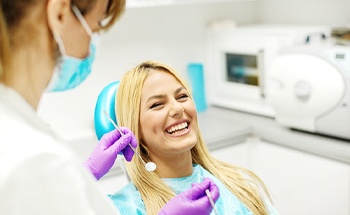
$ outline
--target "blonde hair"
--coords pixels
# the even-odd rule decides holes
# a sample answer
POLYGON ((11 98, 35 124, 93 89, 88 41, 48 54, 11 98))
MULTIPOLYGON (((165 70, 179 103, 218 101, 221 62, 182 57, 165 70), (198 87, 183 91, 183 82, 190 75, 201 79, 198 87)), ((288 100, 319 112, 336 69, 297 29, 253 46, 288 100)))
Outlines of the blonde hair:
MULTIPOLYGON (((11 63, 12 58, 12 54, 11 50, 15 48, 16 44, 21 44, 26 45, 23 41, 23 37, 19 38, 13 35, 23 35, 23 31, 25 31, 28 38, 28 29, 30 32, 32 26, 24 24, 22 28, 22 23, 29 14, 33 7, 35 7, 39 4, 45 5, 47 0, 1 0, 0 5, 0 81, 4 80, 10 71, 9 70, 11 63)), ((107 22, 100 28, 103 30, 108 30, 116 21, 120 17, 124 11, 125 7, 125 0, 109 0, 107 7, 106 16, 107 22)), ((71 4, 75 5, 79 8, 83 15, 90 11, 91 9, 98 0, 71 0, 71 4)))
MULTIPOLYGON (((201 134, 199 128, 196 129, 199 131, 198 138, 198 143, 191 149, 192 159, 192 163, 200 165, 221 181, 234 195, 256 215, 264 215, 268 213, 262 197, 260 195, 259 190, 262 189, 269 198, 269 195, 262 181, 252 172, 246 169, 220 161, 211 156, 204 142, 201 134)), ((122 79, 119 86, 116 98, 116 106, 117 120, 120 125, 130 128, 138 139, 139 147, 136 148, 138 152, 146 162, 149 160, 146 146, 141 142, 140 119, 140 101, 143 84, 147 77, 149 72, 153 70, 158 70, 167 72, 171 74, 187 89, 189 89, 185 81, 181 79, 171 67, 157 62, 150 61, 146 61, 126 73, 122 79)), ((131 180, 140 193, 146 209, 147 214, 157 214, 164 205, 172 198, 176 195, 174 191, 169 188, 161 179, 158 172, 149 172, 145 170, 144 165, 140 159, 133 159, 130 163, 126 162, 126 167, 131 180)))

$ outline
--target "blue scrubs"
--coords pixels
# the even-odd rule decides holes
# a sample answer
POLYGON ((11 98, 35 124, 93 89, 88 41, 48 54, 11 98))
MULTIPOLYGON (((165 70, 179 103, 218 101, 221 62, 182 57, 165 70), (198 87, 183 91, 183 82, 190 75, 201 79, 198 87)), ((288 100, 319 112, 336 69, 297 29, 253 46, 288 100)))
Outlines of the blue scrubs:
MULTIPOLYGON (((252 213, 227 189, 225 185, 202 167, 197 164, 193 166, 193 171, 192 175, 186 177, 180 178, 163 178, 163 181, 170 187, 178 194, 184 191, 189 189, 193 183, 197 183, 202 181, 206 177, 211 178, 219 188, 220 194, 220 198, 216 201, 215 206, 217 210, 220 215, 233 215, 231 214, 240 215, 252 215, 252 213)), ((146 211, 140 194, 134 185, 130 183, 119 191, 114 194, 109 196, 119 210, 121 214, 130 214, 145 215, 146 211)), ((271 215, 278 215, 277 211, 271 205, 267 203, 269 210, 271 215)), ((215 215, 214 211, 212 211, 211 215, 215 215)))

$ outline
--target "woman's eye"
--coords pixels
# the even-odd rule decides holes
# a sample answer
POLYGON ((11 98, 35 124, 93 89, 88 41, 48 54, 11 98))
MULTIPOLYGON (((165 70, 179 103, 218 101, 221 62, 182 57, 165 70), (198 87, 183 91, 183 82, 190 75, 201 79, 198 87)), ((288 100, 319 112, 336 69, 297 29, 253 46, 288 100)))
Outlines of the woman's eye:
POLYGON ((161 103, 155 103, 149 107, 151 108, 149 109, 152 109, 160 106, 161 105, 163 104, 161 103))
POLYGON ((183 100, 188 98, 189 96, 186 94, 181 94, 178 98, 178 99, 183 100))

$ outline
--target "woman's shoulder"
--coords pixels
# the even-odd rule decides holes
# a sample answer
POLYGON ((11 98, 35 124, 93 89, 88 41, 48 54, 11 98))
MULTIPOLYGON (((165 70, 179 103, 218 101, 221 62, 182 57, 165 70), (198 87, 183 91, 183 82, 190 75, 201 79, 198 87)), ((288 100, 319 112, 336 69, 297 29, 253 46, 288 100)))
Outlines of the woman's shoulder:
POLYGON ((116 207, 117 207, 121 214, 146 214, 145 209, 145 207, 141 197, 140 193, 132 182, 127 185, 115 193, 111 195, 109 195, 109 197, 113 202, 116 207))
POLYGON ((123 197, 126 198, 130 198, 140 196, 140 194, 135 185, 131 182, 125 186, 115 193, 108 196, 112 199, 115 199, 123 197))

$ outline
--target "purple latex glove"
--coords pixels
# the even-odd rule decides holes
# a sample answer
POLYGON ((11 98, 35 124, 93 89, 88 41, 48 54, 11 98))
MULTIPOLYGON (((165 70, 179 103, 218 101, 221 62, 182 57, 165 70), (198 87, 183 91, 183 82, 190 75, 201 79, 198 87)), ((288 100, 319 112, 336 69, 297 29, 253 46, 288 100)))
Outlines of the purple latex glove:
POLYGON ((124 127, 120 127, 120 129, 125 135, 121 135, 116 129, 104 134, 98 143, 94 150, 90 156, 82 165, 86 166, 95 177, 98 180, 103 176, 111 169, 114 164, 118 154, 122 153, 127 161, 131 161, 134 154, 133 150, 130 148, 129 143, 135 148, 137 147, 137 143, 136 138, 132 132, 128 128, 124 127))
POLYGON ((220 195, 219 190, 215 183, 209 178, 205 178, 202 183, 197 183, 193 184, 191 188, 181 193, 169 201, 161 210, 158 215, 174 215, 195 214, 206 215, 210 214, 213 208, 205 192, 206 188, 210 191, 213 201, 216 202, 220 195))

